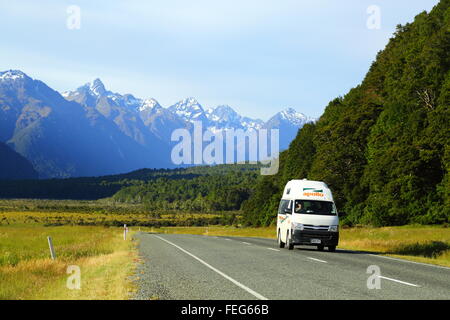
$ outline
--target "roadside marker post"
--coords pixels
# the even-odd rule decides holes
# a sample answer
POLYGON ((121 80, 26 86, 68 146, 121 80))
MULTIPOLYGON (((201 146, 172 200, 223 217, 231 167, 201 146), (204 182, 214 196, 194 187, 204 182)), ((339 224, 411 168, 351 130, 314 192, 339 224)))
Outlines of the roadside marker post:
POLYGON ((124 240, 126 240, 127 236, 128 229, 126 224, 124 224, 124 240))
POLYGON ((49 236, 47 237, 48 241, 49 247, 52 260, 55 260, 56 259, 56 255, 53 245, 52 238, 49 236))

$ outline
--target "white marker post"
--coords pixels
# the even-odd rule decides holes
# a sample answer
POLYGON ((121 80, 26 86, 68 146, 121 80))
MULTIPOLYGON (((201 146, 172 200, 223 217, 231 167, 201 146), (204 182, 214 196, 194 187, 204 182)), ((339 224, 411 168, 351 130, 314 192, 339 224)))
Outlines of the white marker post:
POLYGON ((124 225, 124 240, 126 240, 128 229, 125 223, 124 225))
POLYGON ((55 260, 56 258, 56 254, 53 246, 52 239, 50 236, 47 237, 48 241, 49 247, 52 260, 55 260))

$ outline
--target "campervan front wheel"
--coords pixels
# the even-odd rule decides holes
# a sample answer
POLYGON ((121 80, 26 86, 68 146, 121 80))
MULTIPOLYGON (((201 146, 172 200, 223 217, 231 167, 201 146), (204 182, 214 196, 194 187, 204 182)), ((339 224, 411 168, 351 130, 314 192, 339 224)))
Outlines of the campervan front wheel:
POLYGON ((277 240, 279 248, 284 248, 285 245, 286 244, 281 241, 281 232, 282 231, 278 230, 278 235, 277 240))
POLYGON ((288 249, 289 250, 293 250, 294 246, 292 242, 292 240, 290 236, 289 237, 289 232, 288 230, 286 237, 286 245, 288 249))

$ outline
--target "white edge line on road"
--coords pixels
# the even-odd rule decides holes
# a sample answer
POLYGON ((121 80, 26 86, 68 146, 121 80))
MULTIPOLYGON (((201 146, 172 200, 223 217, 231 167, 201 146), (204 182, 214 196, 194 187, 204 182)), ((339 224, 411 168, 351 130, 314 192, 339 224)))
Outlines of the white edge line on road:
POLYGON ((313 260, 318 262, 327 263, 327 261, 322 260, 310 257, 307 257, 308 259, 313 260))
POLYGON ((231 239, 227 238, 223 238, 226 240, 231 241, 231 239))
POLYGON ((244 285, 227 275, 221 271, 210 265, 201 259, 189 252, 177 245, 165 239, 155 235, 155 237, 159 238, 160 240, 164 241, 180 250, 198 261, 206 266, 220 275, 233 283, 239 287, 243 289, 257 298, 261 300, 267 300, 269 299, 265 297, 244 285))
MULTIPOLYGON (((411 263, 421 265, 432 267, 440 268, 450 270, 450 268, 448 267, 436 265, 424 263, 417 262, 408 260, 402 259, 386 256, 381 255, 371 254, 368 253, 367 255, 368 255, 381 258, 393 260, 401 262, 411 263)), ((349 251, 351 251, 350 249, 349 251)))
POLYGON ((279 252, 280 250, 272 248, 267 248, 267 249, 279 252))
POLYGON ((402 281, 395 279, 382 276, 380 276, 378 277, 384 279, 399 283, 407 285, 416 287, 420 287, 421 286, 410 283, 402 281))
POLYGON ((251 244, 247 242, 243 242, 243 241, 241 242, 248 245, 252 245, 251 244))

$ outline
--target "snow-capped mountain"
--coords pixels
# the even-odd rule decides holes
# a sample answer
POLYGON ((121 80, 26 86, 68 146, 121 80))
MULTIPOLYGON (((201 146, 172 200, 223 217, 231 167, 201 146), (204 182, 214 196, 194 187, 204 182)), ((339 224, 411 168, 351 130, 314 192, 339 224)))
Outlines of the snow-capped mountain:
POLYGON ((206 110, 206 116, 210 123, 210 127, 212 131, 223 129, 227 129, 231 128, 248 130, 249 129, 260 129, 264 123, 261 119, 253 119, 239 115, 234 109, 227 105, 221 105, 214 108, 210 108, 206 110))
POLYGON ((7 70, 9 71, 0 72, 0 81, 5 82, 9 81, 13 81, 21 79, 23 79, 26 77, 27 77, 24 73, 18 70, 7 70))
MULTIPOLYGON (((203 131, 208 129, 214 132, 230 129, 280 129, 280 149, 286 149, 300 127, 311 119, 291 108, 279 112, 266 122, 241 115, 230 106, 224 105, 206 109, 193 97, 182 100, 167 108, 160 105, 156 99, 150 98, 141 99, 130 94, 121 94, 110 91, 99 78, 85 84, 73 91, 67 91, 60 94, 41 81, 32 79, 20 70, 9 70, 0 73, 0 141, 5 143, 32 163, 40 177, 63 177, 107 174, 130 171, 144 167, 173 167, 170 154, 175 142, 171 141, 171 135, 177 129, 185 129, 192 130, 193 121, 202 121, 203 131)), ((243 146, 235 146, 237 150, 243 146)))
POLYGON ((182 124, 183 127, 188 127, 195 121, 201 121, 204 129, 209 129, 215 132, 222 129, 259 129, 264 128, 268 129, 275 128, 285 131, 296 131, 307 122, 314 120, 297 111, 292 108, 288 108, 274 115, 269 121, 265 122, 259 119, 254 119, 239 115, 230 105, 221 105, 211 108, 205 110, 201 104, 193 97, 189 97, 179 101, 167 108, 163 108, 156 99, 152 98, 144 99, 137 98, 130 94, 121 95, 107 90, 100 79, 95 79, 93 82, 85 84, 76 90, 63 93, 64 97, 69 100, 74 100, 86 104, 89 99, 85 99, 86 93, 89 97, 92 105, 92 100, 98 105, 97 109, 108 117, 112 114, 125 113, 133 114, 137 113, 146 126, 150 126, 156 115, 161 121, 161 117, 166 118, 161 122, 173 129, 182 124), (116 109, 113 113, 111 108, 116 109))
POLYGON ((75 100, 80 103, 89 104, 89 99, 80 99, 80 96, 85 96, 87 92, 93 105, 106 117, 112 118, 122 131, 127 135, 133 138, 141 144, 148 145, 146 141, 146 131, 149 131, 160 140, 170 144, 170 136, 175 129, 184 128, 191 130, 194 121, 201 121, 204 130, 215 132, 230 129, 256 130, 263 129, 279 129, 280 150, 287 149, 290 143, 295 137, 298 131, 305 123, 315 121, 315 119, 310 118, 292 108, 288 108, 277 113, 266 122, 259 119, 254 119, 240 115, 230 105, 221 105, 206 109, 193 97, 186 98, 166 108, 162 107, 154 98, 144 99, 136 98, 130 94, 121 95, 107 90, 100 79, 95 79, 92 83, 88 83, 72 92, 62 94, 69 100, 75 100))
POLYGON ((203 108, 195 98, 190 97, 176 103, 167 109, 172 112, 178 116, 182 119, 188 122, 198 121, 202 121, 203 124, 208 122, 205 112, 203 108))
POLYGON ((64 93, 64 97, 70 101, 74 101, 82 105, 89 110, 93 110, 101 114, 115 125, 119 131, 126 135, 145 148, 151 150, 158 150, 158 155, 166 159, 166 166, 170 166, 170 149, 165 138, 167 127, 172 128, 180 125, 176 120, 174 125, 170 125, 170 120, 163 121, 164 125, 161 124, 163 133, 159 132, 160 127, 159 122, 155 121, 158 116, 154 114, 158 108, 162 109, 158 102, 154 99, 143 99, 137 98, 130 94, 121 94, 112 92, 106 89, 104 85, 100 79, 95 79, 93 82, 85 84, 74 91, 64 93))
MULTIPOLYGON (((155 153, 148 147, 137 142, 138 136, 125 134, 124 129, 139 131, 139 125, 135 125, 131 122, 124 121, 126 127, 121 127, 115 122, 120 118, 119 114, 108 117, 101 113, 97 107, 106 107, 109 101, 103 97, 96 99, 90 93, 101 95, 102 90, 101 86, 86 89, 84 93, 76 94, 83 103, 79 103, 75 100, 69 101, 41 81, 33 79, 20 72, 0 72, 0 141, 28 160, 42 178, 49 178, 54 177, 61 178, 79 176, 92 176, 126 172, 133 170, 137 168, 166 166, 168 162, 162 151, 155 153)), ((164 144, 158 145, 158 141, 155 137, 149 144, 157 148, 164 148, 164 144)), ((1 152, 0 157, 6 156, 5 152, 1 152)))
POLYGON ((288 108, 284 110, 278 113, 278 114, 280 118, 293 124, 294 125, 302 126, 304 124, 311 121, 314 121, 314 119, 308 117, 302 113, 298 112, 292 108, 288 108))
POLYGON ((140 112, 149 111, 158 109, 162 108, 158 101, 152 98, 149 99, 139 100, 139 107, 136 109, 140 112))
POLYGON ((276 114, 266 122, 263 126, 264 129, 278 129, 279 131, 280 151, 288 148, 290 143, 296 136, 299 129, 305 124, 309 122, 313 122, 316 120, 308 117, 292 108, 288 108, 276 114))
POLYGON ((77 100, 79 96, 88 95, 92 99, 97 100, 103 98, 109 99, 114 102, 117 106, 124 107, 130 109, 136 109, 140 107, 144 102, 143 100, 135 98, 133 95, 129 94, 122 95, 117 93, 114 93, 106 89, 102 81, 98 78, 93 81, 85 84, 73 91, 62 92, 62 96, 69 100, 77 100))

